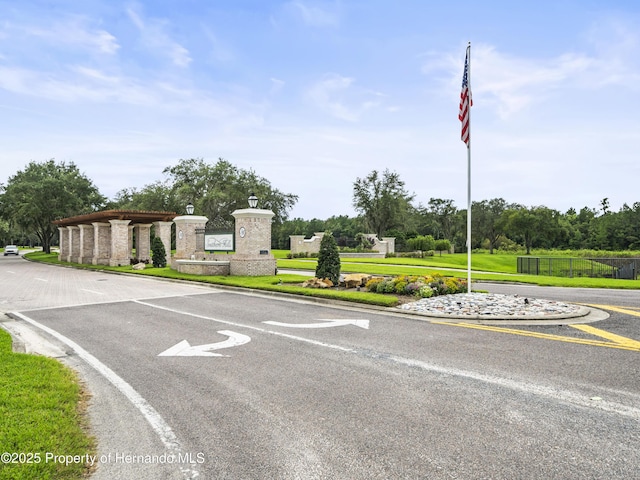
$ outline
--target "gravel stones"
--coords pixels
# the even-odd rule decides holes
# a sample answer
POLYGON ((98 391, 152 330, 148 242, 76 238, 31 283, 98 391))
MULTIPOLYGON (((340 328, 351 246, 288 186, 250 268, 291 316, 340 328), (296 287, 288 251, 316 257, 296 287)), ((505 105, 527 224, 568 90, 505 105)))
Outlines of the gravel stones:
POLYGON ((401 305, 397 308, 428 316, 479 319, 512 319, 516 318, 529 319, 544 319, 577 317, 586 315, 585 307, 577 305, 554 301, 523 297, 516 295, 486 294, 479 293, 462 293, 426 298, 401 305))

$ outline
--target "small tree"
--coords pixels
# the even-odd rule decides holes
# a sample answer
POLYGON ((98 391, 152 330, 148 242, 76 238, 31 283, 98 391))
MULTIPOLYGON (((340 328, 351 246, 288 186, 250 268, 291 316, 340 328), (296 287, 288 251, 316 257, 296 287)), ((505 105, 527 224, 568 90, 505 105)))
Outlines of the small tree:
POLYGON ((428 235, 424 236, 420 235, 418 236, 407 240, 407 244, 411 250, 415 251, 419 250, 425 252, 425 251, 436 250, 435 245, 435 241, 432 235, 428 235))
POLYGON ((442 251, 450 251, 451 247, 451 245, 450 241, 445 239, 446 240, 439 240, 435 241, 435 250, 436 250, 440 253, 440 257, 442 255, 442 251))
POLYGON ((340 271, 341 267, 338 247, 336 241, 331 232, 326 232, 321 241, 317 265, 315 276, 320 279, 328 278, 336 285, 339 281, 340 271))
POLYGON ((152 257, 152 262, 154 267, 159 268, 163 268, 167 265, 166 255, 166 251, 163 243, 160 237, 155 236, 153 240, 151 245, 152 257))

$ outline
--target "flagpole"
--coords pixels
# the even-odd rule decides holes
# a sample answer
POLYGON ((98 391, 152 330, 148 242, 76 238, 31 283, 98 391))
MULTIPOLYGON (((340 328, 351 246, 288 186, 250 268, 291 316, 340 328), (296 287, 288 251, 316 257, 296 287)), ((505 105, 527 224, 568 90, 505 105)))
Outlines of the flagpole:
MULTIPOLYGON (((472 291, 471 286, 471 201, 471 157, 470 114, 471 108, 469 108, 467 113, 468 117, 468 133, 469 135, 467 145, 467 182, 467 240, 467 290, 469 294, 472 291)), ((467 49, 468 66, 467 67, 467 79, 469 91, 471 93, 470 79, 471 61, 470 50, 471 44, 469 41, 467 49)))
POLYGON ((467 291, 471 292, 471 216, 471 158, 470 125, 470 116, 471 106, 473 105, 470 84, 470 54, 471 42, 469 42, 466 51, 460 98, 460 106, 458 118, 462 122, 461 139, 466 144, 467 150, 467 243, 467 291))

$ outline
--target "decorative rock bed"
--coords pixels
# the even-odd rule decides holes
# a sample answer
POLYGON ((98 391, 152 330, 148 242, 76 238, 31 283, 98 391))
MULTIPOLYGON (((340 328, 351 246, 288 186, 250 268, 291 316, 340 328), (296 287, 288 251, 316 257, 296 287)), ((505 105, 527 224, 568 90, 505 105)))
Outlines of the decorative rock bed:
POLYGON ((531 319, 546 319, 579 317, 587 315, 589 311, 586 307, 555 301, 527 298, 515 295, 488 294, 478 293, 462 293, 460 294, 445 295, 429 298, 425 298, 401 305, 397 308, 428 316, 464 319, 512 319, 516 318, 531 319))

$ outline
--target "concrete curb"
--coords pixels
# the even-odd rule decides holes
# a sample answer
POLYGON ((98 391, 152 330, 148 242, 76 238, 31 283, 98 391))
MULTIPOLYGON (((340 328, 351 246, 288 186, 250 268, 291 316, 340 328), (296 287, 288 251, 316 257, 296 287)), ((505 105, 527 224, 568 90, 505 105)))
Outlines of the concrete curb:
POLYGON ((484 325, 528 325, 532 326, 539 325, 559 325, 586 324, 608 319, 609 315, 607 312, 594 308, 581 305, 579 311, 572 314, 557 314, 545 316, 539 315, 523 316, 525 315, 501 316, 464 315, 442 314, 426 314, 421 312, 409 311, 403 311, 404 314, 423 318, 428 321, 447 321, 453 323, 464 323, 484 325))

